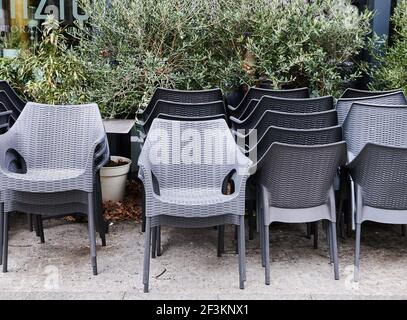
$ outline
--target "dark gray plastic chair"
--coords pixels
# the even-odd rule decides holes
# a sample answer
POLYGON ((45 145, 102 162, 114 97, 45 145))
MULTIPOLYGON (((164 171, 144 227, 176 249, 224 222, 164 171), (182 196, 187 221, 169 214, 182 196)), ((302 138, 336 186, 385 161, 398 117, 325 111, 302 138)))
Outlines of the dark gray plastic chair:
POLYGON ((219 88, 206 90, 181 90, 161 88, 157 88, 154 93, 149 102, 149 103, 142 113, 139 115, 141 119, 146 120, 150 114, 159 99, 160 100, 184 103, 205 103, 210 102, 223 101, 224 99, 222 91, 219 88))
POLYGON ((396 105, 407 105, 407 99, 402 91, 397 91, 397 92, 385 94, 377 96, 357 98, 352 98, 346 99, 342 98, 337 100, 336 109, 338 113, 338 124, 342 125, 348 113, 350 108, 353 103, 375 104, 396 105))
POLYGON ((160 114, 166 114, 171 116, 194 117, 204 117, 213 116, 217 115, 222 114, 226 115, 224 101, 219 101, 203 103, 185 103, 166 101, 162 100, 158 100, 153 108, 150 113, 147 119, 144 121, 143 126, 144 132, 147 134, 151 126, 153 120, 160 114))
MULTIPOLYGON (((6 132, 9 128, 10 124, 11 113, 13 113, 10 111, 2 111, 4 112, 0 112, 0 134, 2 134, 6 132)), ((1 106, 1 102, 0 104, 1 106)))
POLYGON ((399 91, 403 91, 400 89, 391 90, 383 91, 378 91, 362 90, 350 88, 349 88, 344 91, 344 92, 340 97, 340 99, 355 98, 370 97, 377 96, 390 93, 394 93, 399 91))
POLYGON ((109 160, 109 156, 103 156, 99 153, 104 150, 108 150, 107 140, 99 110, 96 104, 76 106, 51 106, 32 103, 28 103, 15 124, 8 132, 0 136, 0 162, 1 208, 4 212, 3 245, 3 271, 7 272, 8 242, 8 213, 14 211, 19 210, 35 214, 56 214, 64 213, 64 207, 72 213, 72 210, 85 211, 84 207, 80 205, 81 199, 86 199, 86 212, 88 220, 91 254, 93 273, 97 274, 94 207, 95 178, 100 167, 109 160), (24 161, 26 170, 22 172, 16 171, 13 164, 14 159, 13 154, 18 154, 24 161), (99 166, 95 166, 96 159, 104 159, 99 161, 99 166), (74 197, 75 201, 67 203, 74 197))
POLYGON ((257 137, 261 137, 270 126, 297 129, 318 129, 336 126, 337 124, 337 115, 336 110, 330 110, 321 112, 309 113, 291 113, 267 110, 261 117, 254 126, 253 128, 249 129, 245 135, 241 131, 233 132, 241 138, 248 138, 253 131, 256 130, 257 137))
POLYGON ((263 157, 273 143, 277 142, 296 145, 321 145, 334 143, 342 141, 342 130, 341 126, 336 126, 327 128, 315 129, 295 129, 270 126, 263 135, 259 137, 257 144, 245 152, 248 155, 255 153, 257 154, 257 159, 251 159, 255 163, 263 157))
POLYGON ((246 180, 248 176, 247 170, 251 163, 238 149, 227 125, 224 120, 202 121, 173 121, 161 119, 155 119, 146 140, 139 158, 139 178, 143 181, 145 192, 146 223, 143 281, 144 291, 148 293, 151 238, 152 229, 165 225, 186 228, 200 228, 230 224, 239 225, 239 268, 240 288, 244 289, 244 284, 246 271, 245 262, 244 224, 246 180), (199 156, 193 160, 181 158, 173 164, 172 159, 178 159, 186 143, 192 153, 199 156), (197 139, 186 141, 178 141, 173 136, 173 130, 175 126, 179 136, 187 132, 193 134, 197 139), (224 183, 229 179, 234 182, 234 192, 229 195, 222 192, 224 183), (151 155, 156 151, 161 153, 160 159, 151 155), (207 153, 209 147, 218 150, 212 154, 207 153))
POLYGON ((351 163, 347 166, 350 171, 355 184, 356 202, 356 236, 354 281, 359 281, 359 266, 361 231, 361 226, 364 221, 372 221, 380 223, 393 224, 407 224, 407 147, 400 147, 367 143, 362 150, 351 163))
POLYGON ((346 145, 344 141, 326 145, 307 146, 291 145, 279 143, 273 143, 258 164, 259 172, 259 186, 260 222, 262 261, 265 268, 265 284, 270 284, 269 232, 269 225, 273 222, 298 223, 308 223, 323 220, 329 221, 329 231, 328 236, 330 247, 331 260, 334 264, 335 279, 339 279, 336 230, 336 213, 333 183, 337 168, 346 162, 346 145))
POLYGON ((247 109, 251 110, 251 108, 248 109, 249 103, 252 108, 255 105, 253 99, 260 100, 264 96, 271 96, 289 98, 309 98, 309 88, 301 88, 284 90, 272 89, 267 89, 254 87, 250 87, 241 102, 235 107, 228 105, 228 110, 229 116, 232 116, 238 119, 240 119, 242 115, 247 109))
POLYGON ((264 95, 253 110, 242 120, 234 117, 230 117, 231 122, 234 130, 246 130, 253 129, 266 111, 277 111, 289 113, 311 113, 327 111, 333 109, 333 97, 331 96, 303 99, 291 99, 267 96, 264 95))
POLYGON ((8 83, 7 81, 2 80, 0 83, 0 102, 3 103, 3 106, 0 106, 0 111, 8 110, 12 111, 12 115, 10 121, 10 126, 12 126, 25 106, 26 101, 22 100, 8 83))

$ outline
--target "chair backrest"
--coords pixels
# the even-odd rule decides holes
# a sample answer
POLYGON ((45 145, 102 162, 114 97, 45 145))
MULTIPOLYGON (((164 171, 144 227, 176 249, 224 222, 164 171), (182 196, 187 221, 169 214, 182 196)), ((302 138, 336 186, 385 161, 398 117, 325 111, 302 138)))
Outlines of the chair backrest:
POLYGON ((340 98, 343 99, 352 98, 356 98, 369 97, 381 95, 401 91, 401 89, 390 90, 384 91, 378 91, 362 90, 350 88, 349 88, 344 91, 340 98))
POLYGON ((257 151, 257 158, 261 160, 271 145, 276 142, 295 145, 318 145, 329 144, 342 141, 342 129, 340 126, 318 129, 292 129, 270 126, 262 136, 258 136, 258 143, 254 147, 257 151))
POLYGON ((217 101, 224 100, 222 91, 219 88, 206 90, 181 90, 161 88, 157 88, 154 93, 143 113, 144 120, 147 119, 151 111, 156 104, 158 100, 162 100, 174 102, 187 103, 200 103, 213 102, 217 101))
POLYGON ((225 114, 225 106, 223 101, 218 101, 203 103, 186 103, 174 102, 170 101, 158 100, 156 104, 150 113, 144 124, 144 131, 147 133, 151 126, 153 120, 160 114, 166 114, 171 116, 194 117, 204 117, 217 115, 221 114, 225 114))
POLYGON ((318 129, 336 126, 337 124, 337 115, 336 110, 330 110, 321 112, 311 113, 291 113, 276 111, 271 111, 269 110, 264 113, 254 127, 257 131, 257 136, 261 137, 270 126, 282 127, 286 128, 299 129, 318 129))
POLYGON ((334 109, 334 104, 333 97, 329 96, 313 98, 287 98, 271 96, 263 96, 253 110, 245 110, 240 119, 244 119, 246 118, 257 109, 263 110, 263 114, 267 110, 281 111, 285 112, 298 113, 302 113, 319 112, 334 109))
POLYGON ((329 193, 337 168, 345 163, 346 153, 346 142, 337 142, 332 144, 322 145, 309 145, 303 146, 278 143, 273 143, 265 155, 260 168, 259 181, 267 190, 270 206, 282 208, 306 208, 315 207, 327 203, 329 193))
POLYGON ((140 156, 139 166, 148 163, 152 173, 157 180, 160 188, 168 188, 172 189, 183 188, 191 189, 196 188, 217 188, 221 190, 224 179, 236 166, 236 160, 245 159, 243 154, 237 147, 233 137, 225 121, 221 119, 206 121, 175 121, 156 118, 151 127, 140 156))
POLYGON ((58 106, 39 104, 29 102, 23 110, 20 116, 14 125, 7 134, 16 135, 19 152, 26 161, 29 168, 85 168, 88 164, 87 160, 93 161, 93 159, 88 159, 96 145, 103 142, 106 138, 104 127, 98 106, 95 104, 79 105, 64 105, 58 106))
POLYGON ((159 114, 156 118, 169 120, 176 121, 191 121, 189 122, 196 121, 202 121, 217 120, 221 119, 227 122, 228 120, 225 114, 219 114, 210 116, 198 117, 189 117, 179 116, 164 114, 159 114))
POLYGON ((1 103, 0 107, 0 111, 10 111, 12 112, 10 120, 10 126, 12 126, 18 118, 21 112, 20 107, 16 106, 13 102, 13 101, 6 91, 2 90, 0 90, 0 103, 1 103))
POLYGON ((336 106, 336 109, 338 113, 338 124, 342 125, 348 113, 352 103, 362 103, 375 104, 398 105, 407 105, 407 99, 402 91, 397 91, 397 92, 385 94, 377 96, 369 97, 356 98, 344 99, 338 99, 336 106))
POLYGON ((334 109, 333 108, 333 100, 332 96, 321 97, 317 98, 299 99, 290 99, 275 97, 268 96, 264 96, 260 100, 256 106, 249 115, 242 120, 243 122, 242 124, 236 125, 236 129, 247 129, 245 130, 253 129, 265 112, 269 110, 274 111, 278 111, 290 113, 309 113, 320 112, 334 109))
POLYGON ((387 145, 403 147, 407 147, 407 106, 398 106, 378 105, 357 103, 353 103, 343 125, 344 138, 347 142, 348 150, 353 156, 357 156, 368 142, 387 145))
POLYGON ((270 96, 286 98, 309 98, 309 88, 302 88, 283 90, 273 89, 269 89, 254 87, 250 87, 246 94, 242 100, 236 108, 236 109, 231 115, 237 118, 242 119, 244 113, 250 113, 255 104, 251 103, 252 99, 259 100, 264 96, 270 96))
POLYGON ((9 127, 11 111, 3 111, 1 112, 0 113, 0 134, 2 134, 8 131, 9 127))
POLYGON ((381 145, 371 143, 367 143, 359 154, 349 166, 353 180, 362 187, 362 192, 363 204, 369 206, 377 208, 399 210, 407 210, 407 148, 381 145))
POLYGON ((1 90, 5 91, 13 103, 14 105, 21 114, 22 109, 25 107, 26 101, 21 98, 14 90, 7 81, 1 80, 0 83, 0 90, 1 90))

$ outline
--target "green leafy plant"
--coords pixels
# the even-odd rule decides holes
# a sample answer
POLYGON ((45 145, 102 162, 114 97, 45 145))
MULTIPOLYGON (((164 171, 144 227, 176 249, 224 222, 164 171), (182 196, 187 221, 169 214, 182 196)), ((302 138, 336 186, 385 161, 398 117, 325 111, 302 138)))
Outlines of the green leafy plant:
POLYGON ((21 35, 22 37, 21 32, 16 31, 12 30, 12 31, 4 35, 1 39, 2 47, 6 49, 18 49, 22 46, 21 35))
POLYGON ((369 86, 373 89, 380 90, 402 88, 407 92, 407 0, 402 0, 396 8, 392 20, 394 25, 395 35, 394 40, 392 45, 386 45, 384 49, 384 55, 377 49, 377 45, 373 47, 372 53, 377 62, 377 66, 373 70, 371 74, 372 78, 372 82, 369 86))
POLYGON ((29 49, 22 49, 18 57, 9 62, 3 60, 0 64, 0 78, 7 80, 21 93, 29 100, 44 103, 56 104, 75 103, 87 102, 86 79, 82 63, 73 52, 72 48, 68 47, 68 43, 64 33, 64 29, 60 27, 58 22, 50 17, 43 24, 43 33, 42 40, 37 47, 29 49))
POLYGON ((306 3, 302 0, 210 0, 112 0, 107 8, 104 1, 81 0, 81 5, 90 17, 89 24, 80 27, 72 34, 80 41, 75 53, 85 66, 88 77, 88 91, 91 98, 98 102, 105 117, 134 117, 139 109, 145 106, 157 85, 182 89, 199 89, 220 86, 226 93, 242 84, 255 85, 261 79, 268 79, 275 88, 287 87, 310 86, 315 95, 337 94, 341 91, 343 83, 359 77, 362 69, 357 65, 353 68, 344 69, 343 65, 350 62, 364 46, 365 37, 370 31, 371 12, 360 13, 348 0, 317 0, 306 3))

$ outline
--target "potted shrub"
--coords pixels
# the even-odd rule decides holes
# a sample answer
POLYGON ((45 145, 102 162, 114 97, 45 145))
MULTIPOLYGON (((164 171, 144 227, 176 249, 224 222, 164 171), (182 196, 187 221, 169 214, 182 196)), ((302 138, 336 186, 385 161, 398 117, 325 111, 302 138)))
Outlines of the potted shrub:
POLYGON ((110 161, 101 169, 100 173, 102 194, 102 199, 104 203, 109 201, 116 202, 123 201, 125 195, 126 183, 128 174, 130 170, 131 160, 127 158, 123 157, 115 156, 111 156, 110 161))

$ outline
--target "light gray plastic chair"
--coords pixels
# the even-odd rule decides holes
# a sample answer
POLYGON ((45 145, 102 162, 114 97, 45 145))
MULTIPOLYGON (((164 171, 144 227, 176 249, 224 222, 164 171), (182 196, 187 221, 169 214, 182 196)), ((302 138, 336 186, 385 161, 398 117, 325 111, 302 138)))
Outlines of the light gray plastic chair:
POLYGON ((361 224, 365 221, 374 221, 379 223, 394 224, 407 224, 407 148, 369 143, 367 143, 362 150, 348 166, 355 184, 356 202, 356 236, 354 281, 359 281, 359 266, 361 231, 361 224))
POLYGON ((239 262, 240 288, 244 288, 245 274, 245 247, 244 238, 245 188, 248 175, 247 170, 251 163, 238 149, 227 125, 224 120, 199 121, 188 122, 184 121, 173 121, 162 119, 154 119, 139 159, 139 177, 144 184, 145 192, 146 223, 144 265, 143 277, 144 291, 148 293, 151 238, 152 229, 165 225, 178 227, 199 228, 229 224, 239 225, 239 262), (227 195, 222 192, 224 183, 229 179, 234 182, 234 194, 227 195), (186 147, 189 154, 195 155, 194 159, 182 157, 186 147), (190 139, 180 139, 186 134, 190 139))
POLYGON ((337 168, 346 162, 346 145, 344 141, 326 145, 304 146, 274 143, 270 146, 268 152, 258 161, 259 179, 258 183, 260 210, 260 225, 262 253, 262 261, 265 268, 265 283, 270 285, 269 236, 269 225, 273 222, 298 223, 308 223, 323 220, 329 221, 329 239, 331 259, 334 263, 334 269, 335 279, 339 279, 336 231, 336 213, 333 183, 337 168))
POLYGON ((356 157, 366 144, 369 142, 387 145, 407 147, 407 105, 401 106, 377 104, 353 103, 343 124, 343 132, 348 148, 348 157, 349 161, 356 157))
POLYGON ((241 102, 235 107, 228 105, 228 110, 229 116, 232 116, 238 119, 240 119, 245 111, 249 110, 251 111, 254 104, 264 96, 270 96, 288 98, 309 98, 309 88, 302 88, 282 90, 276 89, 269 89, 254 87, 250 87, 243 98, 241 102))
POLYGON ((4 210, 3 247, 3 271, 7 272, 8 242, 8 213, 17 209, 35 214, 58 214, 73 210, 84 211, 88 216, 88 220, 92 268, 95 275, 97 274, 94 205, 95 178, 100 167, 95 164, 97 159, 104 159, 98 163, 101 167, 109 159, 98 152, 102 150, 108 150, 106 136, 99 110, 96 104, 73 106, 55 106, 27 103, 18 120, 10 130, 0 137, 0 178, 2 195, 1 206, 4 210), (24 161, 26 170, 22 172, 14 170, 14 154, 19 154, 24 161), (86 209, 81 203, 86 201, 86 209), (50 205, 44 202, 51 201, 50 205), (76 199, 72 202, 67 202, 76 199))
POLYGON ((381 95, 369 97, 353 98, 349 98, 345 99, 345 98, 338 99, 336 106, 336 109, 338 113, 338 124, 342 125, 349 111, 352 104, 355 103, 374 104, 397 105, 407 105, 407 99, 402 91, 396 91, 398 92, 389 93, 381 95))

